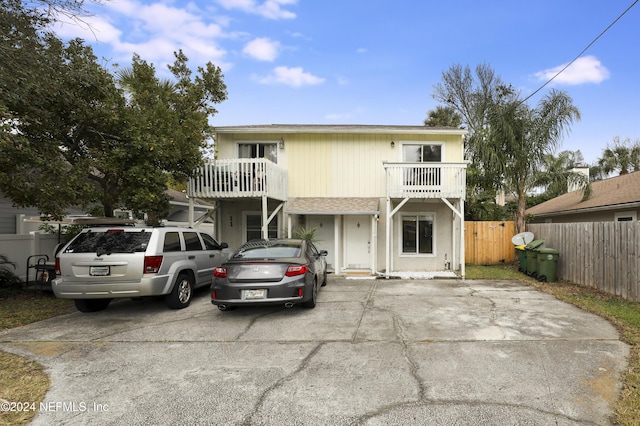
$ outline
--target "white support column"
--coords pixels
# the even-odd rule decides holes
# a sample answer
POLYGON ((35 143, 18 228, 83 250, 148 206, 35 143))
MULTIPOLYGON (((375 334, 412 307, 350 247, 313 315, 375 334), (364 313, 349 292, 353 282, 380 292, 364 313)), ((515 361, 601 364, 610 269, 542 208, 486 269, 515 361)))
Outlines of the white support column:
POLYGON ((387 198, 386 209, 386 224, 385 247, 385 276, 388 280, 391 266, 391 244, 390 240, 391 236, 390 234, 391 228, 391 202, 390 198, 387 198))
POLYGON ((267 196, 263 194, 262 199, 262 233, 263 239, 268 239, 268 211, 267 196))
POLYGON ((392 268, 391 256, 392 252, 392 231, 393 217, 411 198, 405 198, 391 211, 392 204, 390 199, 388 196, 387 201, 387 207, 386 230, 386 264, 385 277, 388 279, 392 268))
POLYGON ((292 238, 292 216, 291 214, 287 214, 287 238, 292 238))
POLYGON ((465 233, 464 210, 464 201, 461 197, 459 200, 460 220, 461 224, 460 225, 460 254, 461 276, 464 281, 465 278, 465 266, 466 262, 465 255, 465 233))
MULTIPOLYGON (((463 199, 458 199, 458 206, 457 208, 453 205, 445 198, 440 198, 455 214, 459 218, 460 222, 460 247, 459 254, 461 273, 463 280, 465 276, 465 266, 464 243, 464 203, 463 199)), ((455 222, 453 219, 452 222, 453 226, 455 226, 455 222)))
POLYGON ((336 214, 334 222, 334 253, 335 265, 334 270, 335 274, 340 274, 341 264, 340 239, 340 231, 342 224, 342 216, 336 214))
POLYGON ((371 251, 371 257, 372 273, 377 274, 377 215, 372 215, 371 224, 371 241, 370 245, 371 251))

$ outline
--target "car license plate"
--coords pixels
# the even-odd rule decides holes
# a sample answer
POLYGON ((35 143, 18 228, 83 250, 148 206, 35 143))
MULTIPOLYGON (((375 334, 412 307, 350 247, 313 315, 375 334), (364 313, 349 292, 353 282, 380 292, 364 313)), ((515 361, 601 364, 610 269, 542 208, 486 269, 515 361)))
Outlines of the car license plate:
POLYGON ((242 293, 242 299, 247 300, 261 299, 265 299, 267 294, 267 293, 266 289, 253 289, 249 290, 243 290, 242 293))
POLYGON ((106 276, 110 275, 110 267, 108 266, 91 266, 90 269, 90 275, 93 276, 106 276))

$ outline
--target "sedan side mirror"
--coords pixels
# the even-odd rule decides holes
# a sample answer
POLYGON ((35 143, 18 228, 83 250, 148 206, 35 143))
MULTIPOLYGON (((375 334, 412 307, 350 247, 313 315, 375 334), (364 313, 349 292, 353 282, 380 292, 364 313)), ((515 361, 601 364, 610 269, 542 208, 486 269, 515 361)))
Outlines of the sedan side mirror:
POLYGON ((220 249, 225 249, 229 247, 227 243, 224 242, 220 244, 220 249))

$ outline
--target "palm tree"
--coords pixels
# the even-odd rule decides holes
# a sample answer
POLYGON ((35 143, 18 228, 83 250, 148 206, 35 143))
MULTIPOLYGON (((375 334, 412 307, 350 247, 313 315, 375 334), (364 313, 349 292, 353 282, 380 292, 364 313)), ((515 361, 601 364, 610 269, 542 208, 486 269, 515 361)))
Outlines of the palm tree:
MULTIPOLYGON (((489 126, 483 139, 482 149, 478 150, 481 162, 485 168, 492 170, 496 175, 500 176, 505 190, 515 195, 517 202, 515 217, 517 233, 525 230, 526 194, 536 187, 538 183, 536 179, 544 164, 546 156, 554 152, 572 122, 580 119, 580 112, 573 104, 572 99, 564 92, 553 90, 539 102, 536 108, 531 108, 519 100, 515 100, 510 96, 504 97, 505 101, 498 100, 489 112, 489 126)), ((508 90, 504 94, 509 95, 508 90)))
POLYGON ((554 198, 567 192, 570 186, 576 186, 584 188, 588 182, 588 177, 584 174, 573 171, 575 168, 584 164, 584 159, 581 152, 579 151, 563 151, 556 155, 550 154, 546 154, 543 159, 543 165, 540 171, 534 177, 534 185, 544 188, 546 199, 554 198))
POLYGON ((615 137, 613 143, 605 148, 601 157, 598 161, 598 165, 606 176, 614 171, 618 171, 620 175, 624 175, 634 171, 640 171, 640 139, 633 142, 628 138, 621 142, 620 137, 615 137))
POLYGON ((443 106, 439 105, 433 110, 428 111, 427 117, 424 121, 425 126, 432 127, 454 127, 459 128, 462 124, 462 118, 460 114, 458 114, 454 108, 450 106, 443 106))

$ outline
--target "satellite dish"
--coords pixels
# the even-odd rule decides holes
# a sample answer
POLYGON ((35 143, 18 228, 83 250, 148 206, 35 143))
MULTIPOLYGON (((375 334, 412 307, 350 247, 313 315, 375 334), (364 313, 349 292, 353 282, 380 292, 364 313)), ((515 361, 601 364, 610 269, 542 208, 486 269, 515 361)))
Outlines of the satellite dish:
POLYGON ((512 237, 512 243, 517 246, 522 245, 526 245, 533 241, 535 235, 531 232, 522 232, 512 237))

